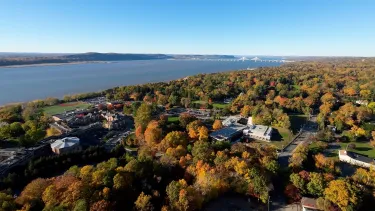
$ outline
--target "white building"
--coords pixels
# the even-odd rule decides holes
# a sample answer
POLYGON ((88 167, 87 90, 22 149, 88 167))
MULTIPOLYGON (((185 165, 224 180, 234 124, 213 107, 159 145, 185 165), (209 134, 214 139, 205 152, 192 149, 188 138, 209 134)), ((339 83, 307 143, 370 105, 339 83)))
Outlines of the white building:
POLYGON ((339 160, 345 162, 350 163, 350 164, 362 167, 370 168, 371 167, 375 168, 375 164, 374 159, 357 154, 353 152, 351 152, 344 150, 339 150, 339 160))
POLYGON ((80 139, 76 137, 67 137, 65 138, 56 140, 56 141, 51 144, 51 148, 54 153, 59 154, 69 152, 76 151, 81 149, 80 144, 80 139))
POLYGON ((252 121, 252 117, 249 117, 247 123, 248 128, 243 131, 243 134, 255 139, 260 140, 266 141, 270 141, 271 140, 272 132, 272 127, 261 125, 254 125, 252 121))
POLYGON ((367 106, 368 105, 368 101, 366 100, 357 100, 354 102, 358 105, 363 105, 367 106))

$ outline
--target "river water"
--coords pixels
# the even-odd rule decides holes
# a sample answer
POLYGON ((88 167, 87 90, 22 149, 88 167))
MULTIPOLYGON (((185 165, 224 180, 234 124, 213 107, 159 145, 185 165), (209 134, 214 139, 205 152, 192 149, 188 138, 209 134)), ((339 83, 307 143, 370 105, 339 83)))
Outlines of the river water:
POLYGON ((0 105, 17 102, 22 102, 49 97, 56 97, 61 98, 65 95, 70 94, 99 91, 113 87, 127 85, 132 85, 153 82, 167 81, 184 77, 201 73, 211 73, 250 68, 270 66, 277 66, 281 63, 271 62, 237 61, 217 61, 195 60, 149 60, 145 61, 125 61, 109 63, 96 63, 76 64, 49 66, 31 66, 11 68, 0 68, 0 105))

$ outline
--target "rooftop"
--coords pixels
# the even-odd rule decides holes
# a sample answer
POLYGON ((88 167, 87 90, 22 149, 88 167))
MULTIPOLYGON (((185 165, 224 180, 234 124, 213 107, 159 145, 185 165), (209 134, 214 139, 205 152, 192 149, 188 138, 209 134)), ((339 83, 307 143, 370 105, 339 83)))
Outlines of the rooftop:
POLYGON ((231 116, 227 118, 228 119, 223 120, 222 124, 225 126, 229 126, 237 123, 241 118, 242 117, 236 116, 231 116))
POLYGON ((339 155, 346 155, 356 160, 371 164, 374 164, 375 160, 369 157, 364 156, 353 152, 343 150, 339 150, 339 155))
POLYGON ((213 137, 217 137, 219 139, 225 139, 229 138, 235 134, 236 133, 245 129, 247 127, 245 126, 235 124, 237 125, 232 125, 213 132, 210 135, 213 137))
POLYGON ((251 133, 252 133, 259 136, 264 136, 271 132, 272 128, 268 126, 260 125, 254 125, 249 129, 251 129, 251 133))
POLYGON ((317 203, 316 204, 316 199, 312 198, 304 197, 303 196, 301 200, 301 204, 303 207, 310 208, 316 210, 318 210, 317 203))
POLYGON ((73 146, 79 144, 80 141, 79 138, 75 137, 67 137, 65 138, 56 140, 55 142, 51 144, 51 148, 55 148, 59 149, 68 148, 73 146))

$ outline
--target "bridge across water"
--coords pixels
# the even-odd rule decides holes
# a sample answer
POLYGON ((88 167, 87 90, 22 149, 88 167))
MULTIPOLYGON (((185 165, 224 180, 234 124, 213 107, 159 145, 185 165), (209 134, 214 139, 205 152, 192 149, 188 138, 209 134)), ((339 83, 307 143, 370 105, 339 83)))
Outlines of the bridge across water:
POLYGON ((234 62, 242 62, 246 61, 261 62, 271 62, 282 63, 289 62, 289 61, 282 59, 261 59, 257 57, 252 58, 250 59, 246 57, 240 57, 242 58, 225 59, 189 59, 192 60, 211 61, 217 61, 234 62))

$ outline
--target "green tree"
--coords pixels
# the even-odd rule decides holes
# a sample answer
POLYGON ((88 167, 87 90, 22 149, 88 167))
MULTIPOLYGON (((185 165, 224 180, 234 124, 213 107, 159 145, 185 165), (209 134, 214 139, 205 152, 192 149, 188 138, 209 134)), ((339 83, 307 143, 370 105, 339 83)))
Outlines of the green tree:
POLYGON ((325 187, 323 175, 319 173, 311 172, 309 178, 310 176, 310 181, 307 185, 307 189, 310 194, 316 196, 323 196, 324 189, 325 187))
POLYGON ((124 189, 130 186, 131 186, 133 179, 130 174, 126 173, 117 173, 113 178, 113 187, 116 189, 124 189))
POLYGON ((12 137, 16 137, 20 136, 24 134, 24 131, 20 122, 15 122, 9 125, 10 133, 12 137))
POLYGON ((210 145, 208 142, 198 141, 196 142, 195 142, 193 147, 192 149, 192 153, 194 162, 196 162, 200 160, 206 162, 210 162, 211 158, 212 160, 212 155, 213 151, 210 147, 210 145))
POLYGON ((135 123, 136 127, 141 126, 143 131, 146 129, 147 125, 151 120, 152 114, 152 110, 151 106, 145 103, 144 103, 138 108, 137 113, 135 117, 135 123))
POLYGON ((184 128, 186 128, 188 124, 198 119, 194 116, 188 113, 182 113, 181 115, 180 113, 179 119, 180 125, 184 128))
POLYGON ((3 192, 0 192, 0 210, 3 211, 11 211, 16 210, 16 205, 12 196, 7 194, 3 192))
POLYGON ((171 105, 178 105, 179 100, 178 96, 177 96, 173 94, 169 96, 168 101, 171 105))
POLYGON ((74 207, 73 211, 87 211, 88 207, 86 200, 82 199, 81 199, 77 201, 74 207))
POLYGON ((306 191, 306 182, 301 178, 299 174, 293 173, 290 176, 290 180, 296 188, 297 187, 301 192, 301 193, 305 193, 306 191))

